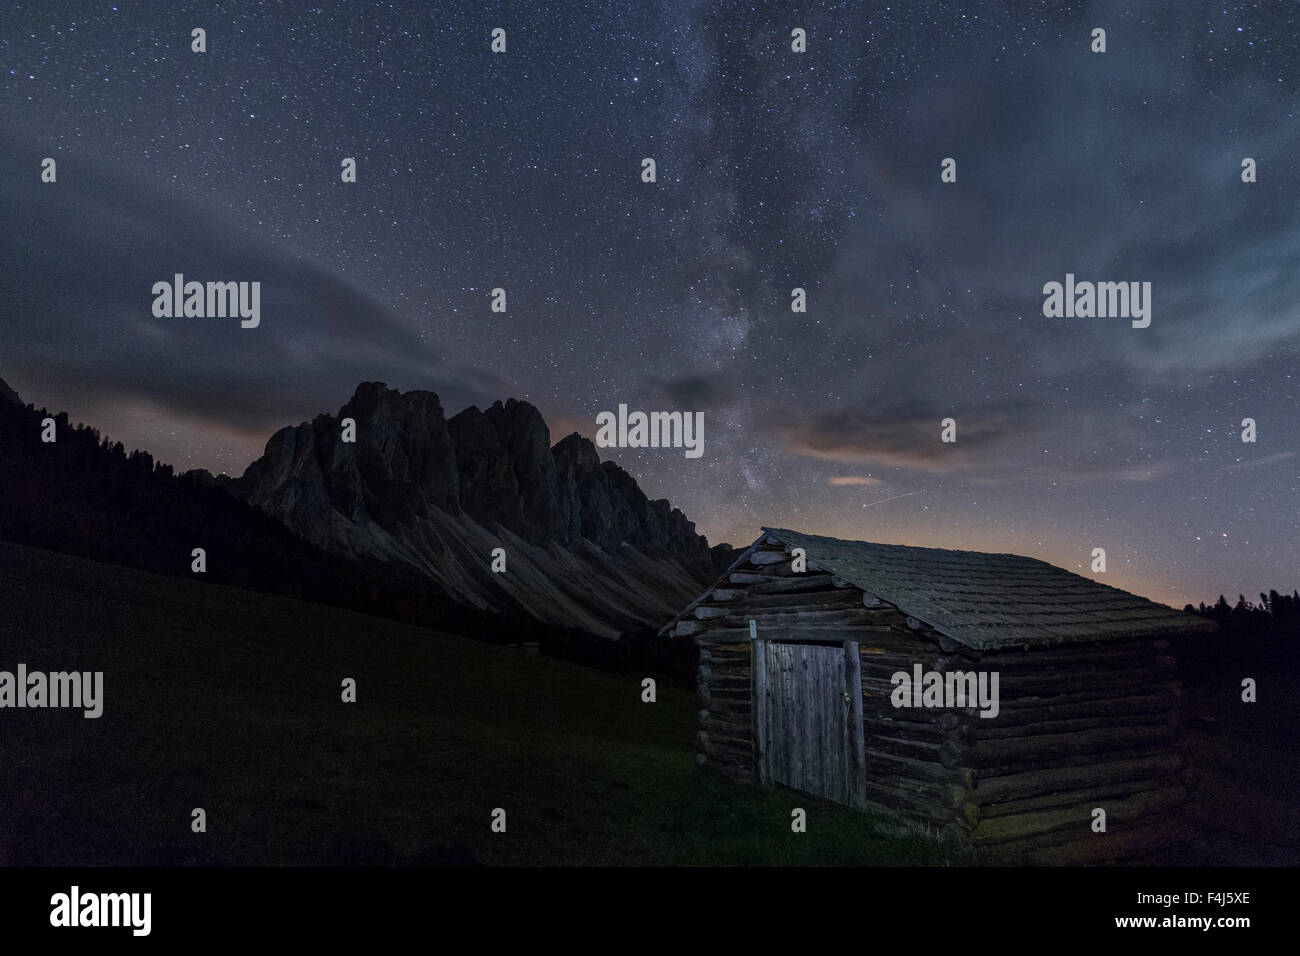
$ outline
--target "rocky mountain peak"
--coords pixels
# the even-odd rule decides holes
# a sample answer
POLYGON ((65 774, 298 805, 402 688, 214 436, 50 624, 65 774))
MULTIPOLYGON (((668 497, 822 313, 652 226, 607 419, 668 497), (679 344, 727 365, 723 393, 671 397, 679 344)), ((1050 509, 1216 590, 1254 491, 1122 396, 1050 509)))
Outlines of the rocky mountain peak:
MULTIPOLYGON (((638 562, 638 575, 659 575, 657 588, 672 580, 673 600, 715 573, 718 559, 688 519, 666 501, 650 501, 631 476, 612 462, 601 462, 592 442, 574 433, 551 448, 549 429, 539 410, 524 400, 497 401, 484 411, 473 405, 447 420, 437 395, 428 391, 399 392, 379 382, 362 382, 337 415, 320 414, 312 422, 282 429, 269 440, 264 453, 229 490, 276 516, 305 537, 325 547, 410 563, 464 600, 482 604, 484 591, 514 588, 510 597, 540 618, 564 617, 564 600, 588 601, 592 583, 576 584, 562 560, 543 557, 559 548, 593 562, 599 554, 638 562), (517 539, 532 548, 528 578, 484 574, 490 545, 517 539), (344 441, 348 418, 355 424, 355 441, 344 441), (467 546, 472 557, 451 556, 467 546), (447 533, 465 540, 450 543, 447 533)), ((614 599, 627 606, 599 609, 626 624, 628 618, 649 617, 669 595, 625 594, 603 583, 602 605, 614 599)), ((620 587, 635 587, 630 573, 620 587)), ((514 569, 525 556, 511 556, 514 569)))

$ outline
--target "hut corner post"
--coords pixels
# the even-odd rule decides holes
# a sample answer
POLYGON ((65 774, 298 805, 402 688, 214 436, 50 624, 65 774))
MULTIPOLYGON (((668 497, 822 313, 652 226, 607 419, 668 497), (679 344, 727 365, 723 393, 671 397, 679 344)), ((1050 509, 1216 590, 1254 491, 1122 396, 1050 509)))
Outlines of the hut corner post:
POLYGON ((864 707, 861 671, 860 642, 846 640, 844 644, 846 694, 848 709, 846 724, 847 739, 845 743, 845 751, 848 762, 848 774, 850 806, 863 809, 866 805, 866 772, 864 707))
POLYGON ((758 640, 756 620, 750 619, 749 624, 749 637, 751 649, 751 695, 752 705, 755 772, 755 777, 761 786, 770 787, 772 782, 767 758, 768 754, 766 723, 767 710, 766 697, 768 690, 766 667, 766 646, 758 640))

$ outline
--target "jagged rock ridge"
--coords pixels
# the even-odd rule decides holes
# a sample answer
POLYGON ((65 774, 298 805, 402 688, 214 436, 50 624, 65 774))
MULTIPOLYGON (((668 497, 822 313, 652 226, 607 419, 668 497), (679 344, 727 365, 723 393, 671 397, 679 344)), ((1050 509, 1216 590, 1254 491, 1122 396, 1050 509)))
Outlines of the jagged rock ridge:
POLYGON ((356 557, 406 562, 433 580, 456 599, 480 608, 519 609, 541 620, 608 635, 661 623, 693 598, 716 571, 728 548, 711 549, 689 520, 665 500, 648 500, 631 476, 612 462, 601 462, 591 442, 574 433, 552 447, 548 428, 538 409, 523 401, 497 402, 485 411, 472 407, 447 420, 437 395, 427 391, 398 392, 379 382, 365 382, 339 411, 275 433, 260 458, 226 489, 275 516, 317 545, 356 557), (507 573, 489 571, 494 547, 506 548, 507 573), (356 442, 343 442, 342 421, 355 420, 356 442))
POLYGON ((21 406, 22 402, 20 396, 2 379, 0 379, 0 400, 8 401, 21 406))

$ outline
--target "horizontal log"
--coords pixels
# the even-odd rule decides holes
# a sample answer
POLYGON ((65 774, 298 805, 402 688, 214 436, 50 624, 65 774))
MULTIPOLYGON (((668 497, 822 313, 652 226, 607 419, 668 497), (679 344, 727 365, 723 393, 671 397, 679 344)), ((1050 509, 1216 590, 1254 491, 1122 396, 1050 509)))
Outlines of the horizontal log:
POLYGON ((708 663, 702 661, 699 666, 710 666, 710 677, 715 672, 721 676, 750 679, 750 660, 736 658, 724 655, 719 657, 715 655, 708 663))
POLYGON ((730 655, 714 655, 708 663, 716 673, 725 675, 741 677, 748 679, 751 673, 751 661, 748 657, 741 658, 730 655))
POLYGON ((1039 736, 1126 727, 1155 726, 1176 727, 1175 712, 1171 710, 1163 713, 1142 715, 1126 714, 1092 718, 1065 719, 1003 726, 997 718, 980 719, 973 730, 979 740, 1009 739, 1027 736, 1039 736))
POLYGON ((877 772, 883 775, 906 777, 938 784, 957 784, 968 789, 973 787, 979 776, 973 769, 964 767, 946 768, 937 762, 881 752, 877 750, 868 754, 867 763, 877 772))
POLYGON ((1147 779, 1176 772, 1183 762, 1179 755, 1171 753, 1156 757, 1108 760, 1056 769, 1027 771, 1015 774, 993 777, 979 775, 976 787, 976 797, 981 804, 993 804, 1038 796, 1048 792, 1082 789, 1129 780, 1147 779))
POLYGON ((1156 789, 1180 782, 1176 775, 1166 775, 1158 777, 1121 782, 1078 790, 1059 791, 1035 797, 995 804, 980 803, 980 818, 990 818, 1055 808, 1075 803, 1101 801, 1126 797, 1138 793, 1156 789))
POLYGON ((761 574, 753 572, 742 572, 739 571, 730 573, 729 578, 730 583, 738 585, 747 585, 765 582, 768 578, 761 574))
POLYGON ((915 736, 924 739, 941 739, 952 733, 955 728, 945 727, 940 721, 938 711, 932 709, 916 711, 892 710, 885 712, 864 714, 864 725, 870 733, 875 733, 884 736, 915 736), (924 719, 908 720, 913 714, 924 719), (899 719, 898 715, 903 715, 904 719, 899 719))
POLYGON ((1004 726, 1014 726, 1053 720, 1086 719, 1119 716, 1157 715, 1170 711, 1176 704, 1176 699, 1172 693, 1164 692, 1079 700, 1077 695, 1062 695, 1055 697, 1025 699, 1014 702, 1001 702, 998 718, 986 722, 1004 726))
MULTIPOLYGON (((1064 754, 1041 758, 1033 763, 1030 767, 1042 770, 1056 770, 1070 768, 1089 761, 1120 760, 1140 760, 1164 757, 1176 751, 1177 741, 1169 741, 1158 745, 1126 748, 1112 752, 1083 755, 1073 754, 1064 754)), ((982 777, 991 778, 1010 776, 1026 772, 1028 766, 1022 761, 1013 761, 1005 764, 981 765, 979 769, 982 777)))
POLYGON ((731 678, 750 679, 751 663, 749 659, 736 657, 728 655, 713 655, 708 662, 701 661, 699 667, 710 666, 710 676, 714 675, 731 678))
POLYGON ((758 613, 751 610, 744 610, 727 615, 721 619, 723 626, 732 627, 747 627, 749 620, 754 620, 759 629, 775 625, 802 625, 815 626, 834 625, 849 626, 868 625, 887 626, 869 612, 861 609, 853 610, 831 608, 824 610, 800 610, 766 609, 758 613))
POLYGON ((864 660, 868 654, 874 656, 933 654, 941 653, 937 643, 932 643, 912 632, 906 630, 903 615, 896 609, 883 605, 876 608, 862 610, 876 614, 898 625, 895 631, 883 637, 869 648, 863 648, 864 660))
POLYGON ((1002 700, 1000 713, 1015 713, 1036 708, 1062 706, 1078 703, 1097 703, 1105 701, 1130 700, 1151 695, 1171 697, 1177 693, 1176 682, 1165 680, 1144 688, 1114 687, 1110 686, 1092 687, 1084 691, 1058 692, 1054 689, 1046 693, 1018 697, 1013 700, 1002 700))
MULTIPOLYGON (((982 660, 978 669, 999 671, 1003 684, 1025 685, 1039 683, 1055 683, 1073 677, 1076 681, 1086 679, 1110 684, 1122 682, 1134 675, 1165 675, 1176 669, 1176 662, 1171 656, 1161 655, 1145 660, 1128 661, 1114 666, 1106 666, 1101 663, 1085 662, 1050 667, 1018 668, 1010 665, 993 667, 982 660)), ((1167 675, 1156 679, 1168 679, 1167 675)))
POLYGON ((713 677, 709 683, 711 690, 725 700, 733 697, 743 702, 748 706, 751 701, 751 695, 752 683, 747 675, 741 675, 733 680, 731 674, 725 674, 720 677, 713 677))
POLYGON ((974 766, 982 766, 1020 762, 1034 762, 1044 757, 1072 755, 1121 750, 1125 748, 1158 744, 1173 740, 1175 734, 1172 727, 1159 725, 1147 726, 1110 728, 1067 734, 1049 734, 1038 736, 1022 736, 1000 739, 979 738, 969 754, 974 766))
POLYGON ((747 690, 751 687, 750 676, 746 673, 742 673, 737 669, 718 668, 714 664, 714 668, 710 675, 711 683, 715 689, 721 688, 726 689, 732 688, 747 690))
POLYGON ((707 727, 701 723, 701 729, 724 728, 736 738, 753 742, 752 712, 735 709, 710 708, 710 716, 707 727))
POLYGON ((711 735, 716 735, 739 742, 744 742, 746 746, 753 746, 752 730, 750 722, 737 720, 719 720, 712 716, 706 728, 711 735))
POLYGON ((941 726, 944 716, 959 717, 961 713, 953 709, 927 708, 895 708, 891 699, 893 688, 887 684, 883 685, 873 680, 863 680, 864 702, 864 718, 871 724, 881 723, 885 726, 897 725, 904 728, 914 724, 941 726))
POLYGON ((868 720, 881 721, 897 720, 918 723, 932 724, 938 722, 944 714, 953 714, 969 720, 974 715, 967 713, 971 708, 945 707, 895 707, 894 696, 898 689, 889 682, 872 677, 863 679, 864 714, 868 720))
POLYGON ((968 673, 972 670, 958 658, 944 655, 929 653, 918 647, 918 655, 911 657, 893 657, 873 656, 869 659, 864 657, 860 665, 865 675, 869 675, 874 679, 890 683, 895 674, 901 671, 907 674, 909 681, 914 676, 914 669, 917 664, 921 665, 923 672, 937 671, 944 674, 959 672, 968 673))
POLYGON ((1020 662, 996 662, 981 657, 981 666, 991 670, 998 670, 1003 673, 1035 677, 1046 675, 1054 677, 1062 673, 1095 673, 1104 675, 1129 670, 1160 670, 1167 671, 1176 669, 1176 658, 1167 654, 1083 658, 1072 660, 1058 660, 1047 656, 1037 657, 1020 662))
POLYGON ((711 685, 713 701, 708 705, 710 710, 721 713, 731 712, 738 713, 748 713, 752 708, 752 701, 748 687, 729 687, 719 688, 715 685, 711 685))
POLYGON ((879 749, 886 751, 910 755, 919 754, 922 759, 939 759, 937 755, 929 756, 916 748, 936 748, 951 740, 958 747, 968 746, 970 742, 970 732, 961 730, 947 731, 935 725, 917 728, 910 726, 902 728, 896 725, 882 725, 877 723, 865 722, 864 729, 869 744, 873 741, 880 741, 879 749))
POLYGON ((858 620, 865 620, 884 625, 890 625, 896 623, 896 616, 891 612, 873 611, 861 608, 856 605, 824 600, 805 601, 800 599, 823 594, 833 595, 839 593, 831 591, 791 595, 784 601, 759 604, 748 601, 716 606, 732 614, 755 618, 761 625, 765 615, 820 612, 838 612, 858 620))
POLYGON ((833 589, 831 575, 814 573, 782 578, 762 578, 760 582, 747 589, 746 594, 784 594, 833 589))
MULTIPOLYGON (((1105 834, 1088 834, 1088 838, 1046 845, 1025 852, 1018 858, 1031 865, 1073 866, 1135 860, 1185 840, 1187 836, 1186 825, 1175 816, 1174 819, 1144 818, 1134 827, 1116 830, 1112 828, 1105 834)), ((1000 844, 989 855, 1002 853, 1018 844, 1000 844)))
POLYGON ((709 620, 725 618, 729 612, 728 608, 702 604, 696 607, 693 612, 696 619, 703 620, 709 620))
POLYGON ((917 779, 905 776, 884 774, 873 768, 872 781, 876 786, 898 792, 902 794, 933 802, 956 813, 973 824, 978 820, 978 807, 968 799, 970 789, 953 782, 937 782, 917 779))
POLYGON ((817 605, 846 608, 857 608, 857 602, 844 592, 832 589, 823 591, 795 592, 796 597, 792 598, 791 594, 777 593, 773 594, 755 593, 755 589, 762 586, 753 586, 744 592, 744 606, 748 608, 769 607, 773 608, 788 607, 795 605, 802 608, 817 605))
POLYGON ((721 628, 712 628, 697 640, 701 647, 707 648, 718 659, 729 654, 749 656, 752 652, 751 643, 746 629, 742 637, 731 632, 734 636, 728 638, 721 628))
MULTIPOLYGON (((758 633, 759 639, 792 642, 815 642, 838 643, 848 640, 870 640, 872 633, 883 629, 880 625, 848 626, 822 626, 777 625, 770 627, 760 627, 758 633)), ((748 640, 748 628, 741 629, 721 627, 712 632, 720 639, 733 640, 742 637, 748 640)))
POLYGON ((937 720, 927 722, 915 721, 899 721, 886 718, 880 718, 873 720, 864 720, 864 726, 867 733, 898 739, 940 743, 950 739, 962 745, 973 744, 976 740, 976 732, 970 724, 961 724, 950 727, 946 727, 937 720))
POLYGON ((747 707, 751 706, 750 688, 748 682, 740 683, 726 683, 715 679, 710 682, 711 697, 716 698, 720 706, 729 706, 739 704, 747 707))
POLYGON ((776 550, 756 550, 749 557, 749 563, 757 567, 762 567, 781 564, 790 562, 789 556, 782 551, 776 550))
MULTIPOLYGON (((1092 810, 1099 805, 1094 801, 1083 801, 1068 807, 980 820, 971 834, 971 844, 978 846, 993 844, 1059 830, 1077 830, 1082 835, 1089 834, 1092 821, 1092 810)), ((1147 815, 1164 811, 1185 801, 1186 791, 1180 786, 1172 786, 1106 802, 1101 807, 1106 811, 1108 832, 1112 826, 1122 825, 1147 815)))
POLYGON ((958 742, 947 740, 939 742, 903 739, 896 736, 885 737, 873 734, 867 736, 866 749, 869 762, 872 754, 909 757, 918 760, 927 760, 935 762, 948 769, 973 766, 968 759, 967 749, 958 742))
POLYGON ((999 679, 999 697, 1010 704, 1028 698, 1058 696, 1076 687, 1085 686, 1098 696, 1129 696, 1149 692, 1168 680, 1169 674, 1157 671, 1119 672, 1103 680, 1096 675, 1063 673, 1050 677, 1036 677, 1032 680, 1019 679, 1002 672, 999 679))
MULTIPOLYGON (((745 615, 747 627, 749 618, 753 618, 761 626, 766 615, 777 614, 823 614, 829 611, 846 615, 847 619, 862 620, 882 628, 893 627, 894 615, 888 611, 869 611, 863 607, 838 605, 831 602, 816 602, 816 604, 803 604, 803 602, 792 602, 792 604, 781 604, 757 606, 746 605, 732 606, 729 610, 733 614, 745 615)), ((871 640, 878 640, 879 636, 889 634, 882 630, 871 640)))
POLYGON ((733 691, 711 687, 708 694, 710 710, 729 705, 748 705, 750 699, 748 690, 733 691))
POLYGON ((1006 668, 1013 669, 1044 667, 1059 668, 1080 664, 1107 663, 1124 664, 1152 660, 1160 656, 1165 656, 1149 645, 1136 646, 1128 643, 1120 645, 1097 644, 1085 646, 1069 645, 1038 647, 1029 650, 1009 653, 1002 650, 986 652, 981 657, 982 664, 992 669, 1006 668))

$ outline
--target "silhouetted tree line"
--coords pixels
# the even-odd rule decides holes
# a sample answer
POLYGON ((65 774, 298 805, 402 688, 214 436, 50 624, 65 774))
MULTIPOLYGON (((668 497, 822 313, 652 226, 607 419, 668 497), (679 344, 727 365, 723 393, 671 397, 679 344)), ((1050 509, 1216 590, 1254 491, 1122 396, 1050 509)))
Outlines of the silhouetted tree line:
POLYGON ((353 560, 321 550, 270 516, 197 476, 175 475, 172 466, 156 462, 147 451, 127 451, 92 427, 71 424, 66 414, 0 401, 0 538, 127 567, 321 603, 502 644, 535 641, 549 655, 607 669, 636 671, 688 681, 695 648, 645 635, 630 636, 616 642, 577 630, 551 627, 517 611, 489 612, 462 605, 413 569, 403 564, 353 560), (206 550, 206 572, 201 576, 190 573, 193 548, 206 550), (41 421, 48 416, 55 418, 57 441, 41 442, 41 421))
POLYGON ((1213 634, 1182 638, 1176 648, 1181 667, 1193 673, 1204 673, 1230 661, 1234 663, 1254 663, 1293 670, 1300 668, 1300 592, 1294 591, 1289 595, 1271 589, 1267 594, 1260 592, 1258 605, 1239 594, 1236 604, 1230 604, 1222 594, 1214 604, 1185 605, 1184 610, 1214 620, 1219 627, 1213 634))

